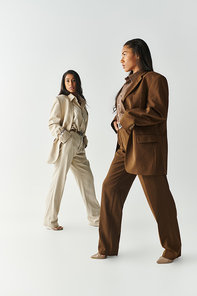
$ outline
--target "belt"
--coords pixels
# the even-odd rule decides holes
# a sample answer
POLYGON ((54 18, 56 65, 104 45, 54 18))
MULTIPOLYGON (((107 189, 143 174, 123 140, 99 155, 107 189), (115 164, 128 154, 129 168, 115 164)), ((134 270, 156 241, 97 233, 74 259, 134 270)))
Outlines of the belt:
POLYGON ((83 132, 79 131, 76 129, 73 129, 69 130, 75 132, 81 136, 83 136, 83 132))

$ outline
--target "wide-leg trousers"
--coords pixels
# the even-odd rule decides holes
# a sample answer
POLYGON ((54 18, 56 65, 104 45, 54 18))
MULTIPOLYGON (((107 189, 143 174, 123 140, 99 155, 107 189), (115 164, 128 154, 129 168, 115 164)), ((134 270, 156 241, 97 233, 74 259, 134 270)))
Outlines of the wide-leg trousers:
MULTIPOLYGON (((101 205, 99 231, 99 244, 98 249, 100 254, 107 255, 118 255, 121 228, 122 212, 124 204, 131 186, 137 175, 126 173, 124 162, 125 155, 124 130, 119 130, 119 138, 118 140, 120 147, 116 152, 108 173, 103 183, 101 205)), ((169 188, 167 177, 164 175, 138 175, 140 181, 150 207, 157 222, 161 245, 165 249, 162 256, 173 260, 181 255, 181 242, 179 228, 177 220, 177 213, 175 203, 169 188)))
POLYGON ((86 157, 83 141, 83 139, 80 135, 75 132, 70 132, 71 136, 65 144, 61 144, 59 156, 57 160, 54 165, 54 171, 46 202, 46 209, 44 221, 44 225, 48 227, 55 227, 59 226, 58 221, 58 215, 61 201, 65 185, 67 174, 70 167, 73 173, 80 190, 82 197, 86 207, 87 212, 87 216, 90 225, 94 226, 98 226, 99 220, 100 210, 100 206, 96 198, 94 185, 94 181, 89 162, 86 157))

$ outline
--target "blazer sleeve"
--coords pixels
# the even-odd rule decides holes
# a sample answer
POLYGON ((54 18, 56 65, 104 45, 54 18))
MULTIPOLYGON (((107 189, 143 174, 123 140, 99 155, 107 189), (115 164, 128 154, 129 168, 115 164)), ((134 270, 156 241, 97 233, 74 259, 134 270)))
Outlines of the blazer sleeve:
POLYGON ((53 137, 58 138, 61 133, 63 133, 64 129, 62 126, 61 111, 61 106, 59 101, 57 97, 56 97, 53 104, 50 114, 49 121, 49 129, 53 137))
POLYGON ((143 108, 134 108, 126 110, 121 120, 120 119, 120 124, 127 130, 131 130, 135 125, 140 126, 145 126, 154 125, 166 120, 167 119, 168 105, 168 86, 167 81, 165 77, 160 75, 152 82, 148 90, 147 97, 147 104, 145 109, 143 108))

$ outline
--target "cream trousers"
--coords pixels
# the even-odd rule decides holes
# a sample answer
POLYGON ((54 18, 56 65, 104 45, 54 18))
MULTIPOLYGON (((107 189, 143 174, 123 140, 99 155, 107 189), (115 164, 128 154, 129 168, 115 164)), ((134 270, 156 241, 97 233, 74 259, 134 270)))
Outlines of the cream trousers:
POLYGON ((75 178, 80 190, 82 197, 86 207, 87 212, 87 216, 90 225, 94 226, 98 226, 99 221, 100 207, 95 194, 94 181, 89 162, 86 157, 83 141, 83 137, 78 134, 74 132, 70 132, 71 136, 65 144, 61 144, 59 156, 57 160, 54 165, 54 172, 46 202, 46 209, 44 221, 44 225, 48 227, 58 227, 58 215, 61 201, 64 189, 66 178, 69 168, 71 168, 75 178))

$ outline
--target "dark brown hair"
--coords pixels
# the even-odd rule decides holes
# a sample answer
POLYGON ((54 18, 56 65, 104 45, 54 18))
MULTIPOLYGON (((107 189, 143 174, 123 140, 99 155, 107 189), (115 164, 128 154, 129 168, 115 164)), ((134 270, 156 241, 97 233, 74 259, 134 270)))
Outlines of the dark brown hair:
MULTIPOLYGON (((144 40, 137 38, 128 41, 123 45, 126 46, 127 46, 132 49, 133 53, 139 57, 139 68, 140 70, 153 71, 153 68, 151 54, 148 46, 144 40)), ((132 75, 132 72, 131 73, 132 75)))
MULTIPOLYGON (((135 53, 139 58, 139 64, 138 66, 140 70, 151 71, 153 71, 153 68, 151 54, 148 46, 144 40, 137 38, 128 41, 123 45, 126 46, 127 46, 132 49, 134 55, 135 53)), ((117 94, 115 98, 115 105, 113 109, 115 111, 116 111, 117 103, 117 99, 122 89, 122 87, 117 94)), ((132 71, 129 73, 131 74, 134 72, 132 71)))
POLYGON ((76 88, 77 94, 79 94, 85 101, 85 98, 83 94, 83 92, 81 84, 81 80, 79 75, 76 71, 72 70, 69 70, 67 71, 63 74, 61 82, 61 86, 59 95, 61 94, 68 95, 71 93, 66 89, 65 84, 65 78, 67 74, 71 74, 73 75, 76 82, 76 88))

